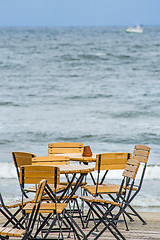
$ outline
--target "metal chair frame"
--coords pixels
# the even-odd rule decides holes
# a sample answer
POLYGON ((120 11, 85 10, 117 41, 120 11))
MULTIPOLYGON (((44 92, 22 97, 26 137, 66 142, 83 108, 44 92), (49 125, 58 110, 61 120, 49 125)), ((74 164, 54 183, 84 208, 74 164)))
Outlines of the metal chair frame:
MULTIPOLYGON (((21 217, 20 220, 19 220, 6 209, 5 215, 7 219, 10 218, 12 219, 11 222, 13 224, 13 228, 4 227, 0 228, 0 239, 2 240, 9 239, 9 236, 16 236, 15 233, 15 231, 23 230, 23 231, 22 235, 20 233, 18 237, 22 237, 21 240, 33 239, 33 236, 31 235, 33 231, 34 226, 36 222, 38 214, 40 208, 42 195, 45 187, 46 181, 47 180, 42 180, 39 185, 38 189, 37 189, 33 207, 30 214, 24 215, 23 216, 23 224, 21 224, 21 217), (22 236, 23 235, 23 238, 22 236)), ((1 195, 2 204, 4 204, 2 197, 1 195)))

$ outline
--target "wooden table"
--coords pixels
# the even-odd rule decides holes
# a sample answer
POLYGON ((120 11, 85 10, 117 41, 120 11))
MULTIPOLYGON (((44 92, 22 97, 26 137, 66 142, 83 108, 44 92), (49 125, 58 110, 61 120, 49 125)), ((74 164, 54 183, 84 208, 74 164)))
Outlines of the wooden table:
POLYGON ((75 164, 71 164, 69 165, 57 165, 55 166, 59 167, 60 171, 60 174, 76 174, 78 173, 83 174, 87 175, 86 174, 90 173, 96 169, 92 166, 81 165, 75 164))

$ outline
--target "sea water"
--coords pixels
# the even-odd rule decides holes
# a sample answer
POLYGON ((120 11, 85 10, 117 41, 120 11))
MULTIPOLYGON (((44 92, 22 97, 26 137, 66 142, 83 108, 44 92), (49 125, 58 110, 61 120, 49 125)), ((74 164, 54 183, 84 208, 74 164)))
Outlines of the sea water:
MULTIPOLYGON (((80 142, 90 146, 93 152, 133 152, 134 144, 144 144, 152 147, 142 189, 133 204, 143 210, 156 211, 160 209, 160 163, 159 159, 160 151, 160 60, 160 26, 144 27, 144 34, 125 34, 125 27, 88 27, 32 28, 0 27, 0 34, 0 190, 6 200, 13 200, 21 196, 18 180, 12 158, 12 151, 34 152, 38 156, 46 156, 48 152, 48 143, 68 141, 73 142, 80 142)), ((110 171, 107 177, 110 182, 120 182, 122 172, 110 171)))

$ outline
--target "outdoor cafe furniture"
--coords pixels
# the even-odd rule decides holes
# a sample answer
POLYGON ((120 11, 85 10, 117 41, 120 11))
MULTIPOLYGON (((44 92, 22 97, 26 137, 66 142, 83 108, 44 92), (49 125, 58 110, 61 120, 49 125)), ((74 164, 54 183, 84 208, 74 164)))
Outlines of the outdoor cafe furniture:
MULTIPOLYGON (((51 170, 48 169, 50 169, 57 168, 59 174, 57 180, 57 187, 60 182, 60 174, 67 174, 71 175, 71 179, 69 181, 68 179, 68 184, 65 189, 64 188, 60 195, 58 193, 58 196, 56 190, 54 187, 54 192, 47 183, 49 189, 45 189, 46 195, 47 193, 53 203, 54 203, 56 198, 56 204, 63 204, 61 203, 67 204, 72 198, 75 193, 79 187, 83 179, 83 177, 89 173, 94 170, 94 167, 91 167, 83 165, 79 165, 71 164, 73 165, 45 166, 29 165, 21 166, 20 171, 20 179, 22 187, 24 187, 26 181, 27 182, 28 175, 29 175, 29 177, 32 171, 33 180, 31 180, 27 183, 32 183, 37 181, 44 177, 47 178, 47 182, 50 184, 53 183, 53 174, 51 170), (75 177, 77 177, 75 185, 71 187, 73 181, 74 181, 75 177)), ((68 211, 66 209, 65 214, 65 218, 69 218, 70 220, 66 220, 72 229, 74 228, 78 228, 78 230, 73 230, 75 231, 79 231, 83 236, 83 230, 82 232, 81 227, 77 226, 75 220, 74 222, 72 217, 72 220, 71 217, 68 211), (69 222, 73 222, 75 226, 71 226, 69 222)), ((46 234, 49 234, 51 230, 51 229, 47 230, 46 234)), ((59 213, 61 214, 62 213, 64 209, 59 213)), ((45 205, 42 202, 42 206, 45 205)), ((47 217, 50 218, 50 216, 47 217)))
MULTIPOLYGON (((70 164, 70 158, 67 156, 62 156, 62 154, 59 155, 59 156, 52 154, 52 155, 41 157, 36 157, 32 158, 32 165, 50 165, 54 166, 61 165, 66 165, 70 164)), ((81 200, 79 203, 78 199, 78 195, 73 195, 71 199, 73 204, 72 203, 72 208, 70 203, 69 202, 70 211, 73 212, 74 218, 80 218, 81 223, 83 228, 84 228, 84 223, 82 217, 83 216, 84 204, 81 200), (82 205, 82 206, 79 205, 81 201, 82 205)), ((60 186, 64 186, 64 189, 66 186, 66 191, 70 192, 69 191, 69 188, 72 188, 76 186, 77 184, 77 176, 73 178, 75 179, 69 184, 70 179, 75 172, 75 166, 77 169, 77 165, 75 163, 74 165, 72 164, 74 168, 74 171, 71 172, 73 173, 68 175, 68 172, 64 172, 65 178, 63 176, 63 182, 61 179, 60 186), (67 181, 65 181, 66 178, 67 181)), ((84 182, 83 180, 80 184, 80 186, 82 186, 86 184, 86 177, 85 175, 84 182)), ((78 169, 83 168, 78 165, 78 169)), ((61 198, 60 200, 62 200, 61 198)), ((94 166, 93 167, 94 169, 94 166)), ((91 172, 90 173, 91 175, 91 172)), ((82 193, 81 194, 82 196, 82 193)), ((64 199, 64 196, 63 197, 64 199)))
POLYGON ((56 143, 49 143, 48 146, 48 155, 63 153, 83 153, 83 147, 84 147, 83 143, 69 142, 60 142, 56 143))
MULTIPOLYGON (((31 153, 27 152, 12 152, 12 156, 13 160, 16 170, 18 178, 18 181, 20 181, 20 167, 23 165, 31 165, 32 161, 32 158, 37 156, 36 155, 36 154, 31 153)), ((32 193, 32 189, 22 189, 20 184, 20 188, 23 194, 26 198, 28 198, 27 193, 28 192, 30 192, 31 191, 32 193)))
MULTIPOLYGON (((104 197, 104 198, 99 197, 98 187, 99 183, 99 178, 97 178, 97 180, 95 196, 87 196, 81 197, 82 200, 86 202, 89 207, 90 210, 94 213, 97 218, 95 224, 87 234, 87 237, 94 233, 97 236, 93 239, 97 239, 107 230, 109 230, 111 234, 118 239, 122 239, 125 240, 125 238, 119 230, 116 224, 115 224, 119 218, 120 214, 124 214, 126 201, 130 198, 130 195, 133 188, 134 184, 135 177, 139 167, 139 163, 138 161, 133 159, 129 159, 127 162, 125 169, 123 173, 123 179, 121 184, 119 188, 116 193, 117 197, 115 201, 113 200, 115 199, 109 200, 104 197), (97 233, 95 233, 95 230, 100 226, 98 225, 103 224, 101 230, 97 233), (129 181, 131 183, 130 190, 129 192, 125 191, 125 187, 127 189, 129 181), (118 211, 115 210, 116 207, 118 207, 118 211), (113 209, 114 211, 114 216, 112 213, 113 209), (122 197, 122 202, 118 200, 121 200, 122 197)), ((105 192, 101 192, 100 195, 104 193, 105 192)))
POLYGON ((58 143, 49 143, 48 146, 48 155, 51 156, 53 155, 58 156, 68 156, 70 159, 70 161, 75 161, 87 163, 92 162, 96 162, 96 153, 93 153, 92 156, 86 157, 88 156, 83 156, 83 154, 85 147, 83 143, 67 142, 62 142, 58 143))
MULTIPOLYGON (((30 209, 30 210, 27 215, 28 215, 27 221, 26 222, 26 217, 24 214, 23 223, 25 222, 25 227, 22 223, 16 216, 9 211, 5 211, 5 212, 4 216, 8 219, 11 219, 12 225, 14 226, 10 227, 6 227, 4 224, 1 228, 0 226, 0 239, 6 240, 4 239, 9 239, 9 237, 21 237, 22 240, 27 240, 32 238, 32 233, 37 219, 37 215, 38 215, 42 197, 46 183, 46 180, 42 180, 38 185, 38 186, 35 197, 33 201, 32 206, 30 209)), ((4 209, 2 210, 7 210, 5 209, 4 209)))
MULTIPOLYGON (((123 207, 123 211, 119 211, 120 215, 123 214, 126 226, 127 231, 128 230, 128 226, 126 220, 125 215, 131 220, 129 221, 133 221, 133 218, 130 216, 135 216, 139 218, 142 222, 144 224, 146 224, 145 220, 141 217, 137 211, 131 206, 132 201, 136 196, 140 190, 141 189, 147 164, 150 151, 150 147, 143 145, 135 145, 133 153, 132 158, 128 159, 123 172, 122 176, 124 176, 121 185, 106 183, 99 182, 99 180, 100 170, 106 168, 106 164, 104 164, 104 157, 103 153, 101 156, 101 154, 97 156, 98 175, 96 185, 88 186, 84 186, 84 187, 93 197, 96 196, 100 196, 102 200, 103 199, 106 199, 106 195, 109 196, 112 201, 117 202, 124 205, 123 207), (140 178, 135 180, 137 174, 137 170, 138 171, 140 178), (126 211, 128 207, 131 212, 126 211), (141 165, 141 168, 138 167, 141 165)), ((83 197, 81 198, 85 201, 83 197)), ((86 202, 88 201, 86 198, 86 202)))

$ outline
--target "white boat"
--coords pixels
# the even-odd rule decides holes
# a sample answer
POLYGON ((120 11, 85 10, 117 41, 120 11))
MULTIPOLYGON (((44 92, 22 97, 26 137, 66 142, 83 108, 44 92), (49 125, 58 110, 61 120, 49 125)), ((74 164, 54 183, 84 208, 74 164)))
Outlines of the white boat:
POLYGON ((139 25, 135 26, 137 27, 128 27, 125 31, 128 33, 143 33, 143 30, 141 26, 139 25))

